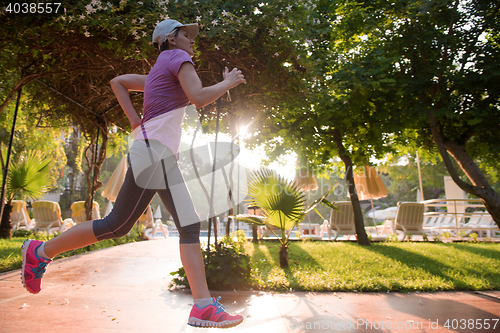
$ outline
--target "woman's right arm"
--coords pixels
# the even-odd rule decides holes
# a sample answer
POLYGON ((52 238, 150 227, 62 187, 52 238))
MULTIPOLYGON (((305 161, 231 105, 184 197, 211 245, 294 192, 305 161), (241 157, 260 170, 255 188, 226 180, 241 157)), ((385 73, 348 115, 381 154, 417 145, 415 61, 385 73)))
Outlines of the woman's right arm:
POLYGON ((133 130, 140 125, 141 120, 133 106, 129 95, 129 91, 144 91, 144 86, 147 76, 148 75, 126 74, 117 77, 111 80, 110 84, 115 95, 120 105, 125 113, 131 124, 133 130))
POLYGON ((215 101, 216 100, 230 89, 242 83, 247 83, 241 71, 234 68, 230 73, 226 66, 224 73, 224 80, 214 85, 207 87, 203 87, 198 75, 195 70, 194 66, 190 62, 186 62, 181 65, 178 74, 178 79, 185 93, 189 100, 196 108, 200 108, 215 101))

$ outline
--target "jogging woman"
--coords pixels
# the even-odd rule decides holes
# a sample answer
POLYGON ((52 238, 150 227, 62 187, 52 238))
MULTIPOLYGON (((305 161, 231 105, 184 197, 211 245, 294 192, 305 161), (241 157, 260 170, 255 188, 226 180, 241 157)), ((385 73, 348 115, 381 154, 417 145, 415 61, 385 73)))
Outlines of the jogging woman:
POLYGON ((200 229, 200 220, 183 179, 177 162, 181 133, 181 128, 185 107, 190 103, 200 108, 213 102, 233 87, 246 82, 240 70, 225 70, 223 82, 203 88, 192 61, 194 40, 198 32, 198 24, 184 24, 169 19, 158 23, 153 34, 153 43, 160 51, 157 61, 148 75, 139 75, 129 74, 116 77, 110 82, 113 90, 120 104, 131 123, 135 140, 129 152, 129 167, 123 184, 111 213, 103 219, 80 223, 47 242, 27 239, 22 246, 23 257, 22 280, 24 286, 31 293, 39 293, 41 289, 41 280, 47 266, 55 256, 63 252, 83 247, 105 239, 122 237, 128 233, 157 193, 174 220, 180 234, 180 256, 195 301, 188 320, 188 325, 210 327, 230 327, 241 323, 243 319, 241 315, 229 315, 217 299, 211 297, 207 286, 199 239, 200 229), (134 109, 129 96, 129 91, 144 91, 143 119, 140 118, 134 109))

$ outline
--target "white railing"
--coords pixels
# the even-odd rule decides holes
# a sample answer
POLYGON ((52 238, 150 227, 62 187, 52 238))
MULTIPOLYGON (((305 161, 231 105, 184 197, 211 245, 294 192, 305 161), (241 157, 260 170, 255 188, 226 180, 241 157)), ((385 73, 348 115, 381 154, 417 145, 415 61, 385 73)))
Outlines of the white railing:
POLYGON ((460 236, 459 230, 469 230, 486 231, 489 238, 492 231, 500 231, 490 214, 486 210, 480 199, 434 199, 421 202, 427 207, 434 207, 438 211, 428 212, 424 213, 424 229, 431 231, 447 230, 454 231, 456 236, 460 236))

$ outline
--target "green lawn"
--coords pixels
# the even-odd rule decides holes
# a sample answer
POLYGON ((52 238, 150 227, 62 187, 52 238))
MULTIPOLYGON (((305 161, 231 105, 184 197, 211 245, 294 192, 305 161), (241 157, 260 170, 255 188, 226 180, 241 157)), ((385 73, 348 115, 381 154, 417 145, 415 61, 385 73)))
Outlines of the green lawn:
MULTIPOLYGON (((351 242, 291 242, 289 249, 290 269, 283 269, 278 266, 278 255, 279 245, 275 242, 263 242, 259 244, 248 243, 244 245, 246 252, 252 256, 252 289, 285 291, 292 289, 298 291, 425 291, 452 290, 485 290, 500 289, 500 243, 454 243, 450 244, 422 242, 410 243, 395 242, 373 243, 368 247, 363 247, 351 242)), ((25 238, 18 237, 7 240, 0 238, 0 271, 21 268, 20 248, 25 238)), ((137 234, 119 239, 100 242, 88 248, 68 252, 63 255, 68 256, 91 250, 113 246, 137 240, 137 234)))
POLYGON ((500 289, 500 244, 484 243, 456 243, 452 244, 438 243, 373 243, 368 247, 363 247, 351 242, 291 242, 289 249, 290 268, 285 270, 278 267, 278 253, 279 247, 278 243, 265 242, 260 244, 247 243, 244 248, 252 257, 254 264, 252 271, 253 288, 267 290, 328 291, 422 291, 455 290, 483 290, 500 289))
POLYGON ((0 272, 21 267, 21 255, 20 251, 22 243, 26 239, 16 238, 10 239, 0 239, 0 272))
POLYGON ((31 234, 26 237, 13 237, 9 239, 0 239, 0 272, 1 272, 13 269, 21 268, 22 264, 21 249, 22 244, 28 237, 32 239, 47 240, 52 237, 44 234, 31 234))

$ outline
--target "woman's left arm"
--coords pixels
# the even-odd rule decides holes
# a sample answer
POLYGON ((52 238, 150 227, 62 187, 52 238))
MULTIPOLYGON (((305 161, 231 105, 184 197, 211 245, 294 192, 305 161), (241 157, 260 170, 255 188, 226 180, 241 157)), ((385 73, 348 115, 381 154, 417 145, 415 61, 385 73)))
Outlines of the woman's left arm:
POLYGON ((117 77, 111 80, 110 84, 117 99, 120 105, 124 111, 132 126, 132 130, 133 130, 140 125, 141 120, 133 106, 129 95, 129 91, 144 91, 144 85, 148 75, 126 74, 117 77))
POLYGON ((224 78, 223 81, 208 87, 203 87, 200 79, 192 63, 188 62, 184 62, 179 69, 178 76, 179 81, 185 93, 189 100, 196 108, 200 108, 215 101, 226 92, 242 83, 247 83, 241 71, 235 68, 230 73, 227 67, 225 69, 223 74, 224 78))

